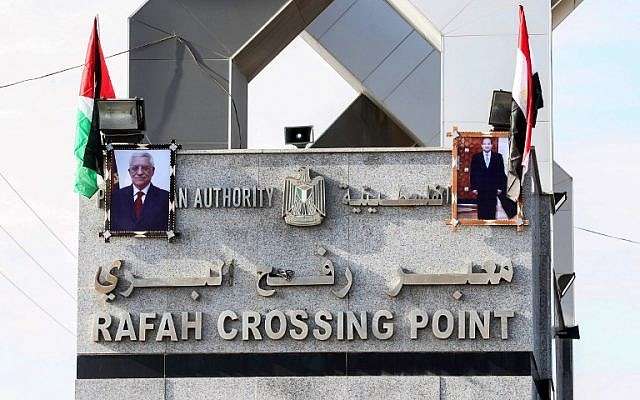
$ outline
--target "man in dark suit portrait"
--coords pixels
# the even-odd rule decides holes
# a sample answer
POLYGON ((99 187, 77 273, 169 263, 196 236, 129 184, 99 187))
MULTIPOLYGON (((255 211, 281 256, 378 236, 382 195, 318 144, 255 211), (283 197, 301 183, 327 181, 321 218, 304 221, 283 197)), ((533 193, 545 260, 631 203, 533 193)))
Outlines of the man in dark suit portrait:
POLYGON ((169 192, 154 186, 151 181, 155 171, 153 156, 147 152, 135 152, 130 158, 128 171, 131 178, 132 184, 126 187, 119 189, 112 194, 110 211, 111 223, 111 230, 116 231, 166 231, 168 226, 169 200, 169 192))
POLYGON ((482 138, 482 152, 475 154, 472 159, 470 170, 470 184, 472 192, 477 196, 478 212, 478 219, 489 220, 495 219, 497 202, 500 195, 506 191, 506 187, 507 179, 502 155, 496 152, 492 151, 492 143, 490 138, 482 138))

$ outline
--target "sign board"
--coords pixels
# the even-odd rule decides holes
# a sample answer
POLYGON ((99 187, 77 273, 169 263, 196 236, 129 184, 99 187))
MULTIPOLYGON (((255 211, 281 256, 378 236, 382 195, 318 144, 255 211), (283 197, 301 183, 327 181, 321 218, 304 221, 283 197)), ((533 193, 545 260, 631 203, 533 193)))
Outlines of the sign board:
MULTIPOLYGON (((103 213, 91 201, 81 204, 80 261, 80 306, 79 353, 144 353, 167 352, 216 353, 361 351, 532 351, 532 234, 528 228, 520 232, 504 226, 467 227, 447 224, 450 218, 451 153, 407 148, 399 151, 319 151, 291 152, 245 151, 177 152, 175 234, 171 242, 147 238, 113 237, 108 244, 94 234, 103 213)), ((534 202, 524 197, 523 208, 528 215, 535 215, 534 202)))

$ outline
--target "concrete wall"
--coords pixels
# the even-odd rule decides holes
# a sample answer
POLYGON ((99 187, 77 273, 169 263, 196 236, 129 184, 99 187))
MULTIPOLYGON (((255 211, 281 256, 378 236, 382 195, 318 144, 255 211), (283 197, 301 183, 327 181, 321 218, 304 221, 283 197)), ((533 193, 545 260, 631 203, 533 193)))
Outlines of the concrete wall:
MULTIPOLYGON (((427 184, 447 185, 451 176, 450 152, 415 148, 377 150, 236 151, 182 152, 178 155, 177 182, 180 188, 214 187, 243 186, 276 187, 273 208, 189 208, 177 210, 177 230, 182 235, 171 244, 161 239, 112 238, 109 244, 97 236, 104 216, 94 201, 81 200, 80 215, 78 293, 78 355, 85 356, 116 354, 236 353, 329 352, 359 353, 366 352, 445 352, 453 354, 475 352, 523 352, 533 355, 544 369, 548 362, 544 328, 549 315, 538 301, 545 289, 537 281, 543 274, 547 229, 538 193, 532 193, 529 179, 525 188, 525 215, 531 223, 522 233, 509 226, 451 228, 447 223, 451 207, 380 208, 376 214, 352 212, 351 207, 342 204, 342 185, 349 185, 355 198, 365 184, 388 198, 396 195, 399 185, 407 193, 422 193, 427 184), (227 308, 236 312, 305 309, 310 315, 320 310, 370 312, 387 309, 395 313, 395 335, 389 340, 376 340, 368 327, 369 339, 339 340, 334 335, 328 340, 267 339, 262 327, 263 341, 221 340, 216 331, 216 315, 227 308), (91 336, 93 321, 98 312, 113 314, 115 326, 124 311, 136 317, 141 312, 183 312, 203 311, 203 340, 157 341, 153 335, 145 342, 125 340, 118 342, 94 341, 91 336), (199 288, 200 299, 190 299, 191 288, 135 289, 131 296, 108 303, 93 287, 98 266, 107 266, 115 259, 124 260, 124 268, 143 278, 171 278, 203 275, 212 260, 236 260, 232 287, 226 277, 223 286, 199 288), (456 339, 457 329, 449 339, 436 339, 428 328, 415 340, 409 339, 409 312, 418 308, 431 314, 438 309, 447 309, 455 314, 460 310, 513 310, 516 316, 509 321, 509 339, 501 340, 498 320, 491 321, 491 338, 456 339), (465 273, 471 260, 480 263, 486 260, 514 263, 514 281, 493 286, 457 286, 464 296, 458 301, 451 296, 456 287, 405 287, 395 299, 386 294, 400 267, 419 273, 465 273), (302 165, 325 178, 327 217, 320 226, 303 228, 286 225, 281 216, 282 181, 302 165), (281 287, 273 297, 260 297, 256 292, 256 269, 264 266, 293 269, 297 276, 316 276, 321 260, 312 253, 320 245, 324 246, 335 265, 338 286, 343 286, 346 266, 353 272, 354 283, 346 299, 336 298, 327 287, 281 287)), ((192 399, 201 395, 195 388, 202 387, 211 399, 210 387, 219 386, 218 394, 231 393, 226 398, 310 398, 311 390, 320 389, 348 398, 410 398, 417 395, 443 399, 471 399, 481 394, 488 398, 532 398, 532 376, 433 377, 372 377, 348 378, 348 385, 333 377, 315 378, 159 379, 78 379, 77 398, 119 398, 117 393, 141 393, 141 398, 184 398, 187 390, 192 399)))
MULTIPOLYGON (((408 193, 420 193, 429 184, 447 185, 451 174, 449 152, 418 150, 398 152, 324 152, 320 149, 305 152, 182 154, 178 157, 177 187, 251 186, 276 187, 274 208, 238 209, 179 209, 177 216, 177 229, 182 236, 170 245, 162 240, 137 240, 117 237, 107 244, 95 234, 103 218, 103 212, 91 201, 81 203, 80 226, 78 353, 236 352, 307 351, 532 351, 535 339, 532 271, 535 248, 533 236, 538 229, 537 203, 528 196, 525 213, 531 216, 531 227, 518 234, 513 227, 462 227, 454 230, 446 223, 450 217, 450 207, 383 208, 376 214, 353 214, 350 207, 340 204, 344 194, 339 185, 348 184, 357 194, 365 184, 389 197, 395 196, 400 185, 408 193), (305 340, 224 341, 216 335, 214 315, 228 308, 237 311, 306 308, 311 314, 323 309, 365 311, 388 309, 398 314, 395 340, 340 341, 332 339, 324 342, 305 340), (92 316, 102 310, 116 315, 124 310, 135 314, 146 310, 203 311, 205 315, 203 341, 155 342, 93 342, 90 337, 92 316), (124 260, 127 269, 142 277, 200 276, 210 261, 236 259, 234 285, 201 290, 201 298, 194 302, 188 289, 139 289, 130 297, 107 303, 93 288, 96 269, 118 259, 124 260), (408 312, 421 307, 431 313, 437 309, 515 310, 516 316, 509 324, 510 336, 507 341, 496 336, 483 340, 440 340, 427 333, 418 340, 408 340, 408 312), (417 273, 466 272, 470 262, 482 263, 486 260, 515 263, 515 274, 512 284, 461 288, 464 298, 458 302, 451 297, 455 289, 450 287, 404 288, 398 297, 390 298, 385 294, 401 267, 417 273), (258 297, 256 290, 256 268, 268 266, 293 269, 300 275, 315 275, 322 260, 312 253, 319 244, 325 246, 335 264, 339 282, 344 282, 344 268, 349 265, 355 282, 347 298, 339 300, 323 287, 281 289, 271 298, 258 297), (281 188, 285 177, 294 173, 301 166, 310 166, 314 173, 324 176, 327 188, 327 219, 319 226, 305 229, 286 225, 281 217, 281 188)), ((499 328, 494 319, 491 330, 497 335, 499 328)))

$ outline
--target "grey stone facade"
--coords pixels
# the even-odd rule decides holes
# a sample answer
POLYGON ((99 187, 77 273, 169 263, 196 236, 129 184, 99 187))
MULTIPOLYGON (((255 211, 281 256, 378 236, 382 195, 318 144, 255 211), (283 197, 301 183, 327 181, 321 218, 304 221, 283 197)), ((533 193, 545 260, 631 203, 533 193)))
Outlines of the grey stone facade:
MULTIPOLYGON (((189 189, 189 208, 177 210, 177 239, 170 243, 162 239, 112 238, 109 244, 98 236, 105 212, 92 201, 81 200, 78 287, 78 355, 119 354, 336 352, 531 352, 543 376, 549 375, 550 360, 548 287, 549 273, 549 207, 527 179, 524 211, 530 224, 519 233, 514 226, 454 227, 447 224, 451 214, 450 205, 411 208, 381 207, 376 214, 355 214, 341 202, 346 184, 358 198, 364 184, 386 197, 394 197, 400 188, 405 194, 424 193, 427 184, 449 186, 452 160, 449 151, 412 148, 376 150, 236 151, 183 151, 178 154, 177 187, 189 189), (274 310, 306 310, 311 316, 319 310, 369 312, 388 309, 394 313, 395 335, 389 340, 375 339, 369 328, 368 339, 338 340, 334 335, 328 340, 295 340, 287 335, 281 340, 269 340, 262 329, 263 340, 222 340, 216 330, 216 318, 222 310, 267 312, 274 310), (202 340, 155 341, 155 333, 145 341, 95 342, 91 336, 94 316, 103 311, 112 314, 115 319, 125 311, 136 317, 140 312, 171 312, 179 316, 181 311, 203 312, 202 340), (190 299, 191 288, 136 289, 131 296, 108 303, 94 288, 96 269, 118 259, 137 276, 166 278, 204 275, 211 261, 235 259, 232 287, 225 278, 223 286, 198 288, 199 300, 190 299), (458 339, 455 332, 449 339, 438 339, 426 328, 415 341, 409 338, 409 312, 419 309, 431 314, 441 308, 455 313, 461 310, 513 310, 507 340, 501 339, 499 321, 492 317, 490 338, 458 339), (451 297, 456 286, 405 287, 395 299, 386 294, 400 267, 419 273, 465 273, 470 262, 480 263, 487 260, 515 265, 513 282, 490 286, 457 286, 464 295, 459 301, 451 297), (286 225, 281 216, 283 180, 304 165, 325 178, 327 215, 321 226, 303 228, 286 225), (272 297, 260 297, 256 292, 256 268, 271 266, 295 270, 297 276, 317 275, 321 259, 313 254, 318 245, 324 246, 334 264, 339 287, 343 285, 346 266, 353 272, 354 285, 343 300, 333 296, 329 287, 280 287, 272 297), (276 187, 272 208, 192 208, 194 190, 198 187, 276 187)), ((123 398, 115 393, 141 393, 140 399, 171 398, 280 399, 306 398, 404 398, 465 399, 475 397, 533 399, 532 377, 451 377, 360 377, 237 378, 77 380, 77 398, 123 398)))
POLYGON ((298 400, 318 398, 343 400, 474 400, 479 398, 488 399, 518 400, 532 398, 532 382, 530 377, 388 377, 368 376, 359 377, 225 378, 210 379, 200 378, 168 379, 92 380, 79 381, 76 387, 76 399, 81 400, 98 398, 106 400, 119 400, 125 398, 134 397, 152 400, 217 400, 240 399, 267 400, 298 400))

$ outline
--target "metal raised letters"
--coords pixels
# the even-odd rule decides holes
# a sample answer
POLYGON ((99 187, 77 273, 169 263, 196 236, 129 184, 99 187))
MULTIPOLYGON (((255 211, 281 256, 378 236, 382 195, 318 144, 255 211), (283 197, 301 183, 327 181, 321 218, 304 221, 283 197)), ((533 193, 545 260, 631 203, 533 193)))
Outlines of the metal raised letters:
MULTIPOLYGON (((171 278, 137 278, 129 271, 123 271, 124 277, 123 281, 128 282, 126 289, 117 292, 124 297, 129 297, 135 288, 165 288, 188 287, 220 286, 222 283, 223 269, 224 265, 233 266, 233 259, 230 263, 222 262, 217 262, 208 272, 209 276, 201 277, 171 278)), ((115 260, 109 268, 98 267, 95 277, 94 287, 98 292, 106 295, 107 301, 113 301, 117 296, 113 293, 118 283, 118 277, 111 272, 115 269, 119 270, 124 262, 120 260, 115 260)), ((197 293, 193 292, 191 297, 195 300, 200 296, 197 293)))
POLYGON ((399 190, 397 198, 393 199, 383 199, 379 192, 377 196, 372 195, 370 187, 364 186, 361 199, 352 199, 349 187, 345 185, 341 186, 346 192, 342 200, 343 204, 353 207, 353 213, 361 213, 360 207, 367 207, 370 213, 377 213, 377 207, 404 207, 427 206, 441 206, 449 203, 449 188, 438 185, 434 187, 427 185, 427 196, 415 195, 405 196, 399 190))
MULTIPOLYGON (((274 289, 266 289, 261 286, 264 282, 268 287, 299 286, 310 286, 335 285, 335 270, 334 265, 331 260, 325 257, 326 251, 323 247, 319 247, 316 253, 326 259, 321 267, 319 276, 295 277, 295 272, 291 270, 275 269, 272 267, 257 270, 258 277, 256 283, 257 291, 259 295, 266 297, 272 296, 277 291, 274 289)), ((353 282, 353 277, 350 270, 347 266, 344 273, 348 283, 341 289, 331 291, 337 298, 343 298, 348 294, 353 282)))
POLYGON ((177 208, 187 208, 191 206, 198 209, 207 208, 270 208, 273 204, 273 196, 275 192, 275 188, 271 187, 262 188, 262 187, 253 186, 251 187, 207 187, 203 188, 197 187, 195 189, 181 188, 177 188, 177 208))
POLYGON ((325 200, 325 185, 323 177, 317 176, 311 179, 310 175, 310 171, 308 167, 303 167, 298 169, 298 175, 285 178, 283 193, 283 201, 282 216, 287 224, 300 227, 319 225, 323 220, 326 215, 325 200))
POLYGON ((485 262, 481 269, 485 272, 472 272, 473 264, 470 265, 468 273, 462 274, 418 274, 406 272, 400 267, 398 279, 393 287, 388 292, 389 296, 394 297, 398 295, 404 285, 415 286, 438 285, 496 285, 503 281, 511 283, 513 275, 513 266, 504 266, 491 262, 485 262))
POLYGON ((123 263, 121 260, 117 260, 112 263, 111 267, 107 269, 103 269, 102 266, 98 267, 95 277, 94 286, 98 292, 106 295, 108 301, 115 299, 115 295, 111 293, 117 286, 118 279, 116 275, 110 273, 115 269, 120 269, 123 263), (109 284, 104 284, 101 282, 106 282, 109 284))

